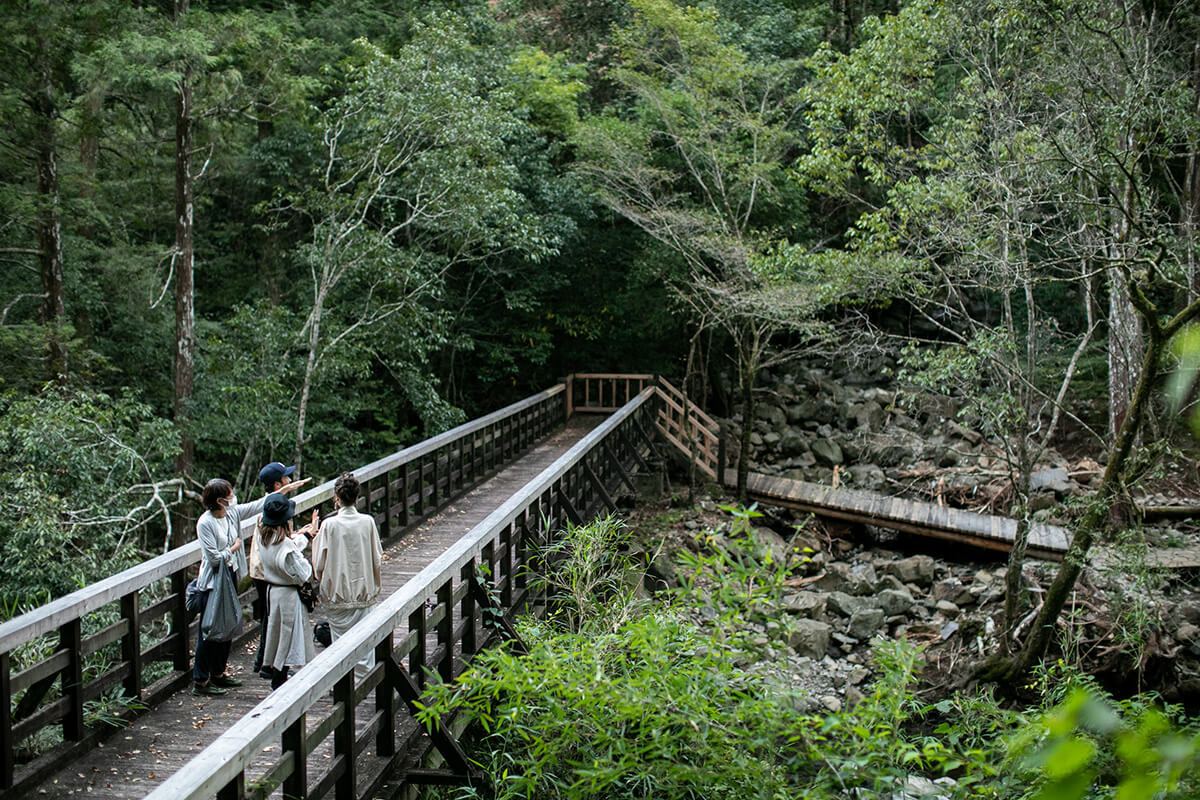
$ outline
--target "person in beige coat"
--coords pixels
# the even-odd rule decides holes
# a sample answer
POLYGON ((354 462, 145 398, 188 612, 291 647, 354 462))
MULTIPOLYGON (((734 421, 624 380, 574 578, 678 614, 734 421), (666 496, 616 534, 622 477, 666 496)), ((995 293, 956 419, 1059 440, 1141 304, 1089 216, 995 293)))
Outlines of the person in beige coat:
MULTIPOLYGON (((360 490, 359 481, 350 473, 344 473, 336 480, 334 490, 338 512, 323 521, 313 544, 313 561, 319 588, 319 601, 330 626, 332 641, 336 640, 367 615, 377 602, 381 587, 382 549, 375 520, 371 515, 360 513, 355 506, 360 490)), ((360 682, 374 665, 374 654, 369 654, 355 666, 356 679, 360 682)))

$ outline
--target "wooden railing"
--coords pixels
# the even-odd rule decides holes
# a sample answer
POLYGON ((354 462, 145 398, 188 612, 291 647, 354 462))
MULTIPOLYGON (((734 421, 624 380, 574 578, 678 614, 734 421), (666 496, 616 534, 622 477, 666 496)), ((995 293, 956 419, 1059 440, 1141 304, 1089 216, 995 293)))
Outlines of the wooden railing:
POLYGON ((664 439, 711 480, 718 480, 724 475, 726 456, 720 426, 677 388, 661 376, 648 374, 621 374, 582 373, 569 375, 566 379, 568 413, 611 413, 647 387, 654 387, 661 400, 655 426, 664 439))
MULTIPOLYGON (((87 704, 121 692, 126 700, 116 705, 128 707, 130 699, 151 706, 185 685, 190 678, 188 615, 184 607, 184 589, 201 555, 195 541, 0 624, 0 797, 25 797, 29 786, 94 745, 102 732, 87 725, 87 704), (21 758, 32 736, 59 735, 61 742, 34 758, 21 758)), ((563 423, 567 415, 564 386, 557 386, 354 471, 364 486, 358 507, 373 514, 385 539, 398 535, 462 494, 563 423)), ((328 482, 296 497, 298 512, 332 504, 333 482, 328 482)), ((251 533, 252 520, 242 530, 243 537, 251 533)))
POLYGON ((410 716, 428 680, 449 681, 493 636, 515 636, 507 622, 513 612, 540 603, 526 577, 537 550, 569 522, 581 522, 612 503, 612 492, 621 482, 633 489, 627 466, 640 462, 659 395, 648 387, 546 469, 316 658, 150 794, 148 800, 199 800, 203 798, 263 798, 281 786, 283 797, 346 800, 373 797, 382 785, 464 782, 477 778, 447 725, 435 725, 428 736, 410 716), (372 652, 378 663, 356 687, 354 664, 372 652), (424 768, 427 756, 443 762, 444 769, 424 768))
POLYGON ((575 373, 567 376, 564 382, 567 390, 567 413, 613 413, 628 403, 646 388, 656 384, 657 376, 649 374, 615 374, 575 373))
POLYGON ((677 449, 700 470, 712 480, 718 480, 724 475, 725 461, 724 442, 719 424, 697 406, 682 392, 660 376, 655 385, 663 400, 656 420, 656 427, 665 440, 677 449))

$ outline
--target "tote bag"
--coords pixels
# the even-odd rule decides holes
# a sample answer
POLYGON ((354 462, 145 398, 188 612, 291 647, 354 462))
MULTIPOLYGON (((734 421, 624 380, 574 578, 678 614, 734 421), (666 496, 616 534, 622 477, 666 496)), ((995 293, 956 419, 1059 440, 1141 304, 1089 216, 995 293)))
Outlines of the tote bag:
POLYGON ((231 570, 223 564, 214 573, 213 585, 209 593, 200 624, 207 640, 222 642, 231 640, 237 633, 241 623, 242 611, 231 570))

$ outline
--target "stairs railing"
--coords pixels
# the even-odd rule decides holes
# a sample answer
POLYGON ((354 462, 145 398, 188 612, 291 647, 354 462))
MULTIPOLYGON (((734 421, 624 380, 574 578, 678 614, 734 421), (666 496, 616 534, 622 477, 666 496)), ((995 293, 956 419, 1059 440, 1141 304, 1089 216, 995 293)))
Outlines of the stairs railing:
POLYGON ((655 418, 655 427, 663 439, 711 480, 719 480, 724 473, 726 456, 720 425, 696 405, 680 390, 661 376, 649 374, 578 373, 566 377, 568 413, 613 413, 639 394, 646 386, 654 386, 658 409, 655 418))

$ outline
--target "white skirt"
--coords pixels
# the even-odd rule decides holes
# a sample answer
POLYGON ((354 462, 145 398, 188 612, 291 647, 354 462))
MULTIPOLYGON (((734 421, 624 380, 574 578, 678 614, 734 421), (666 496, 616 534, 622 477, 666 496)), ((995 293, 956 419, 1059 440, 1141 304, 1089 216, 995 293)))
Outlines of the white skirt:
POLYGON ((286 666, 296 668, 305 665, 315 654, 309 622, 308 611, 300 600, 296 586, 280 586, 271 584, 269 588, 269 601, 270 609, 264 646, 263 663, 279 670, 286 666))

